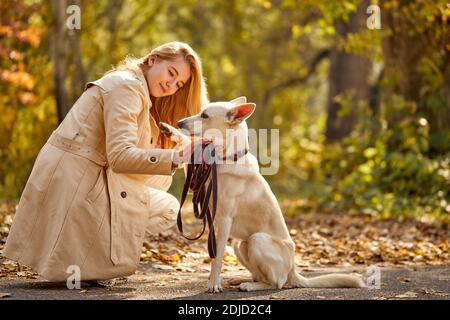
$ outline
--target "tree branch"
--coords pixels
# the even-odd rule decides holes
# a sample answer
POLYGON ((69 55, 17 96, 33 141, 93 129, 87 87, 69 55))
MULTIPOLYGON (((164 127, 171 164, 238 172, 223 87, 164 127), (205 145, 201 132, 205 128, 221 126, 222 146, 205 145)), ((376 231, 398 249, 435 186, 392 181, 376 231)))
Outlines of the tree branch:
POLYGON ((147 26, 148 26, 149 22, 150 21, 154 19, 163 7, 163 3, 159 2, 158 4, 150 15, 145 17, 145 18, 134 30, 129 33, 129 35, 122 37, 121 41, 125 41, 125 42, 129 41, 138 34, 147 26))
POLYGON ((304 82, 314 73, 317 66, 321 61, 329 56, 331 51, 329 49, 325 49, 317 54, 314 58, 310 64, 309 70, 308 70, 307 74, 301 77, 297 77, 289 79, 286 81, 278 84, 268 90, 265 95, 262 101, 262 108, 266 108, 270 100, 275 94, 284 89, 300 84, 304 82))

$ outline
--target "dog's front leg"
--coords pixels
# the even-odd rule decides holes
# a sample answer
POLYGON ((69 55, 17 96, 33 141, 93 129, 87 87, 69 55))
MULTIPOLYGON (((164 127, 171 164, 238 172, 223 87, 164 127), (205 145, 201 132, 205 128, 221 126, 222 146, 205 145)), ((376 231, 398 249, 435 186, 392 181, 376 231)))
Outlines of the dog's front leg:
POLYGON ((229 237, 232 224, 232 219, 228 217, 221 217, 219 220, 217 216, 214 225, 218 227, 218 231, 216 235, 216 241, 217 247, 216 258, 212 259, 211 270, 208 285, 208 292, 212 292, 215 293, 223 291, 221 284, 220 276, 223 258, 228 239, 229 237))

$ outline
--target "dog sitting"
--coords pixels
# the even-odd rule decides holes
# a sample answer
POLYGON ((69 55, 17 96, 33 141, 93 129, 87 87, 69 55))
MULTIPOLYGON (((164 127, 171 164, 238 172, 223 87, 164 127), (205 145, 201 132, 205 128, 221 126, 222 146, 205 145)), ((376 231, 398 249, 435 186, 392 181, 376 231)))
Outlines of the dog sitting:
POLYGON ((199 114, 178 121, 179 130, 165 123, 160 123, 160 130, 179 145, 185 145, 191 142, 192 137, 202 137, 211 140, 216 148, 219 160, 217 165, 218 187, 218 202, 214 225, 216 231, 217 255, 212 261, 211 270, 208 285, 208 292, 222 292, 220 275, 223 257, 229 236, 235 241, 234 250, 241 264, 250 271, 253 281, 240 283, 239 289, 243 291, 250 291, 288 287, 352 287, 356 288, 365 286, 360 275, 344 274, 331 274, 310 278, 303 277, 295 270, 295 245, 290 235, 277 200, 270 187, 260 173, 257 159, 249 152, 248 131, 245 120, 255 111, 255 104, 247 102, 244 96, 228 102, 216 102, 208 104, 199 114))

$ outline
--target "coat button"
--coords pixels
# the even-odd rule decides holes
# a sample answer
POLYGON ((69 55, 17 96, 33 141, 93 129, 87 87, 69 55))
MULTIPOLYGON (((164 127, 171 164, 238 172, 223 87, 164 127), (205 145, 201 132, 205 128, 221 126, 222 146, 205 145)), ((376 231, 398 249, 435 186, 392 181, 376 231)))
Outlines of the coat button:
POLYGON ((121 192, 121 196, 122 198, 126 198, 127 194, 126 192, 121 192))
POLYGON ((150 158, 150 162, 154 163, 155 161, 156 163, 156 157, 155 156, 151 156, 150 158))

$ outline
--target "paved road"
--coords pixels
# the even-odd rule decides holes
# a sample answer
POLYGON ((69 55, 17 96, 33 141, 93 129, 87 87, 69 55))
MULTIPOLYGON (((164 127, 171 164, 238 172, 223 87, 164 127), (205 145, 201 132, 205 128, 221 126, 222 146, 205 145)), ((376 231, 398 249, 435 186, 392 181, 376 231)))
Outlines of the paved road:
MULTIPOLYGON (((93 300, 128 299, 177 299, 192 299, 201 300, 224 299, 264 300, 319 299, 443 299, 450 300, 450 265, 440 266, 425 266, 410 268, 380 269, 381 289, 315 289, 305 288, 251 292, 240 292, 237 287, 226 284, 231 279, 244 276, 248 273, 243 270, 229 270, 223 273, 225 288, 224 293, 218 294, 205 293, 205 287, 208 275, 208 271, 189 273, 170 270, 162 270, 154 268, 151 264, 141 264, 140 270, 134 275, 130 277, 128 283, 118 285, 112 288, 95 287, 83 281, 81 290, 68 290, 65 284, 48 282, 42 279, 22 279, 10 280, 0 279, 0 300, 23 299, 89 299, 93 300)), ((333 270, 320 268, 309 272, 302 272, 306 276, 319 275, 333 270)), ((361 267, 354 269, 364 274, 366 270, 361 267)))

